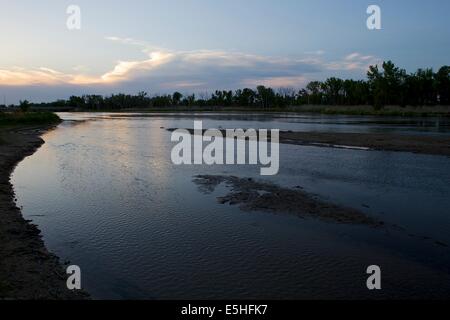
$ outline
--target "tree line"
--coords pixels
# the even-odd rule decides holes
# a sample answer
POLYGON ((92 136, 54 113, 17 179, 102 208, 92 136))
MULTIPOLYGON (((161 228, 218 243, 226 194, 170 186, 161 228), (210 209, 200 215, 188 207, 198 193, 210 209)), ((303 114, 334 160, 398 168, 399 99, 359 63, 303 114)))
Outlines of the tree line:
MULTIPOLYGON (((52 108, 71 108, 81 110, 114 110, 132 108, 148 108, 153 107, 160 108, 177 106, 216 107, 214 106, 225 107, 233 106, 242 107, 251 107, 265 109, 304 105, 345 105, 349 106, 364 105, 372 105, 376 110, 388 105, 411 106, 419 106, 450 105, 450 66, 443 66, 436 73, 431 69, 420 69, 413 73, 408 73, 403 69, 396 67, 390 60, 379 66, 370 66, 366 80, 355 80, 332 77, 322 81, 311 81, 305 88, 298 90, 291 88, 280 88, 276 90, 263 86, 259 86, 255 89, 249 88, 234 90, 218 90, 211 94, 185 95, 179 92, 169 94, 149 96, 146 92, 141 92, 136 95, 122 94, 114 94, 110 96, 93 95, 73 96, 66 100, 60 100, 49 103, 34 104, 33 107, 52 108)), ((30 104, 26 100, 20 103, 23 109, 28 108, 30 104)))

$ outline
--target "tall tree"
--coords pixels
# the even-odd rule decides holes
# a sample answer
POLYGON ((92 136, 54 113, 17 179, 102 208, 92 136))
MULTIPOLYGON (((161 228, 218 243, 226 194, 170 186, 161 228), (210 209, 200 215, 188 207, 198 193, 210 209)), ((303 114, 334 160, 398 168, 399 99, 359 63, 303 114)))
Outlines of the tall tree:
POLYGON ((183 96, 180 92, 174 92, 172 96, 172 101, 174 105, 179 105, 183 96))
POLYGON ((442 66, 435 76, 436 85, 436 89, 438 97, 438 100, 441 105, 445 105, 449 106, 450 104, 450 66, 442 66))

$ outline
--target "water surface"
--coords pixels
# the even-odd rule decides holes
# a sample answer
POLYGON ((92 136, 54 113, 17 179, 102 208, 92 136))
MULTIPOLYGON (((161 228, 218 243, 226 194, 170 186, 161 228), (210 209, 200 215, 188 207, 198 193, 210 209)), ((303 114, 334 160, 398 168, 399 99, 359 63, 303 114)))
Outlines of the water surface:
POLYGON ((227 128, 275 128, 300 131, 383 132, 447 135, 449 127, 445 120, 356 117, 229 115, 174 115, 78 114, 69 113, 60 115, 67 120, 88 120, 83 122, 67 121, 43 136, 47 144, 18 165, 12 179, 24 216, 40 226, 48 248, 63 259, 82 267, 82 284, 95 298, 130 299, 176 299, 273 298, 277 299, 320 298, 450 297, 450 250, 442 244, 450 244, 450 159, 446 157, 390 152, 347 150, 289 145, 280 146, 280 175, 262 178, 288 188, 299 186, 325 200, 356 208, 386 222, 387 227, 380 230, 364 226, 349 226, 262 212, 243 212, 238 207, 218 204, 215 197, 228 193, 223 185, 212 194, 203 194, 191 180, 197 174, 233 175, 261 179, 258 166, 174 166, 169 159, 171 150, 170 133, 164 128, 192 128, 194 119, 204 120, 204 127, 227 128), (366 267, 379 264, 383 272, 383 291, 370 293, 366 288, 366 267))

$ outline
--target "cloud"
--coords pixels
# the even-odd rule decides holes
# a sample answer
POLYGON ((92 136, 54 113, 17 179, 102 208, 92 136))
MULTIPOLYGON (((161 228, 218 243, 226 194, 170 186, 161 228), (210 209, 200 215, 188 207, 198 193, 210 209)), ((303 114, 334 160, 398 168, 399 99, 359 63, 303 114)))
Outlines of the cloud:
POLYGON ((148 59, 141 61, 119 61, 113 70, 101 76, 101 82, 110 83, 124 81, 132 79, 133 77, 143 73, 149 73, 161 66, 168 63, 173 59, 174 55, 170 53, 164 52, 151 52, 148 59))
POLYGON ((47 68, 42 67, 33 69, 27 69, 19 67, 14 67, 9 69, 0 69, 0 85, 17 86, 27 85, 42 84, 57 84, 57 83, 70 81, 70 77, 67 76, 57 71, 47 68))
POLYGON ((370 55, 364 55, 358 52, 354 52, 346 56, 343 60, 330 62, 331 63, 326 64, 326 67, 331 70, 339 70, 356 71, 358 70, 363 71, 367 71, 370 65, 374 65, 382 63, 381 59, 370 55))
POLYGON ((98 76, 92 76, 75 72, 85 70, 86 68, 75 68, 72 73, 64 73, 48 68, 29 69, 17 68, 9 70, 0 70, 0 85, 11 85, 15 86, 40 84, 45 85, 70 84, 75 85, 86 85, 117 84, 145 78, 154 80, 158 80, 162 83, 173 82, 168 80, 179 78, 184 83, 183 79, 194 78, 203 79, 195 81, 204 83, 213 80, 212 78, 223 79, 233 79, 236 83, 247 78, 259 78, 264 79, 278 77, 297 77, 302 74, 319 72, 321 68, 319 64, 309 60, 277 58, 233 52, 206 50, 176 52, 168 50, 162 51, 153 51, 146 53, 147 59, 132 61, 118 61, 112 70, 98 76))
POLYGON ((380 59, 372 56, 354 52, 338 60, 327 61, 324 50, 315 51, 298 58, 275 57, 245 53, 236 51, 216 50, 201 50, 179 51, 158 47, 136 39, 111 36, 104 38, 119 45, 136 46, 143 56, 143 59, 124 60, 118 61, 111 67, 110 71, 97 75, 87 74, 89 66, 77 66, 67 73, 61 72, 49 67, 42 67, 31 69, 15 67, 7 69, 0 69, 0 89, 7 87, 21 88, 33 87, 32 91, 41 88, 50 92, 61 88, 70 94, 95 90, 95 92, 107 94, 117 91, 126 92, 143 90, 152 92, 159 91, 187 90, 192 91, 218 89, 232 89, 244 86, 254 87, 260 84, 273 87, 302 87, 311 79, 321 79, 331 75, 335 76, 338 70, 364 75, 369 65, 379 63, 380 59))
POLYGON ((242 85, 250 87, 255 87, 259 85, 263 85, 269 87, 279 88, 286 87, 292 87, 297 88, 302 87, 306 85, 308 81, 308 79, 302 76, 293 76, 291 77, 277 77, 267 78, 249 79, 245 79, 242 81, 242 85))
POLYGON ((323 50, 317 50, 315 51, 308 51, 304 53, 307 55, 316 55, 320 56, 325 54, 326 52, 323 50))

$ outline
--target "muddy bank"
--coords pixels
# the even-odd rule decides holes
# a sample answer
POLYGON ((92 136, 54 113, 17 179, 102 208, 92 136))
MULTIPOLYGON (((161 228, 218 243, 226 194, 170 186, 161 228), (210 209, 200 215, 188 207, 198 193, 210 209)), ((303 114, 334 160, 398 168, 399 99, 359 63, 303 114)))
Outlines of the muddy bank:
POLYGON ((0 128, 0 299, 81 299, 87 297, 82 293, 73 293, 66 289, 66 276, 65 271, 58 258, 46 249, 38 228, 23 218, 20 210, 16 205, 14 191, 10 181, 10 175, 18 162, 35 152, 44 142, 40 137, 42 133, 53 128, 53 126, 49 126, 10 128, 0 128))
MULTIPOLYGON (((394 151, 409 152, 421 154, 450 156, 450 137, 418 135, 409 135, 386 133, 350 133, 328 132, 306 132, 280 131, 279 136, 279 142, 284 144, 307 145, 321 147, 344 148, 352 148, 364 150, 394 151)), ((226 136, 226 129, 221 129, 222 136, 226 136)), ((186 129, 193 135, 194 129, 186 129)), ((166 129, 171 132, 177 129, 166 129)), ((204 135, 207 130, 203 130, 204 135)), ((270 139, 270 130, 269 133, 269 141, 270 139)))
POLYGON ((237 205, 243 210, 253 211, 254 210, 267 211, 275 213, 281 213, 292 214, 304 218, 315 218, 330 222, 346 224, 358 224, 376 227, 382 227, 384 223, 376 220, 355 209, 343 207, 328 203, 317 199, 299 188, 295 190, 291 189, 283 188, 273 184, 256 181, 250 178, 240 178, 232 176, 222 176, 201 175, 194 177, 193 181, 197 184, 202 192, 207 193, 213 192, 217 186, 223 183, 227 185, 230 189, 230 193, 225 196, 218 198, 219 203, 233 205, 237 205))
POLYGON ((218 197, 217 201, 222 204, 237 205, 241 210, 248 211, 264 211, 276 214, 289 214, 297 216, 301 218, 310 218, 317 219, 327 222, 341 224, 360 225, 398 232, 418 240, 430 242, 432 245, 444 248, 449 248, 448 244, 430 236, 415 234, 396 224, 390 224, 380 220, 373 218, 358 210, 348 207, 341 206, 326 202, 313 195, 306 192, 299 186, 293 189, 281 187, 275 184, 255 180, 252 178, 241 178, 233 176, 198 175, 194 177, 193 181, 198 187, 200 191, 207 194, 213 192, 219 184, 224 184, 229 188, 230 192, 224 196, 218 197))
POLYGON ((374 150, 397 151, 408 152, 423 154, 450 156, 450 137, 417 135, 411 135, 376 133, 345 133, 307 132, 292 132, 284 131, 280 133, 280 142, 289 144, 306 145, 312 145, 328 147, 341 147, 345 146, 362 148, 366 148, 374 150))

